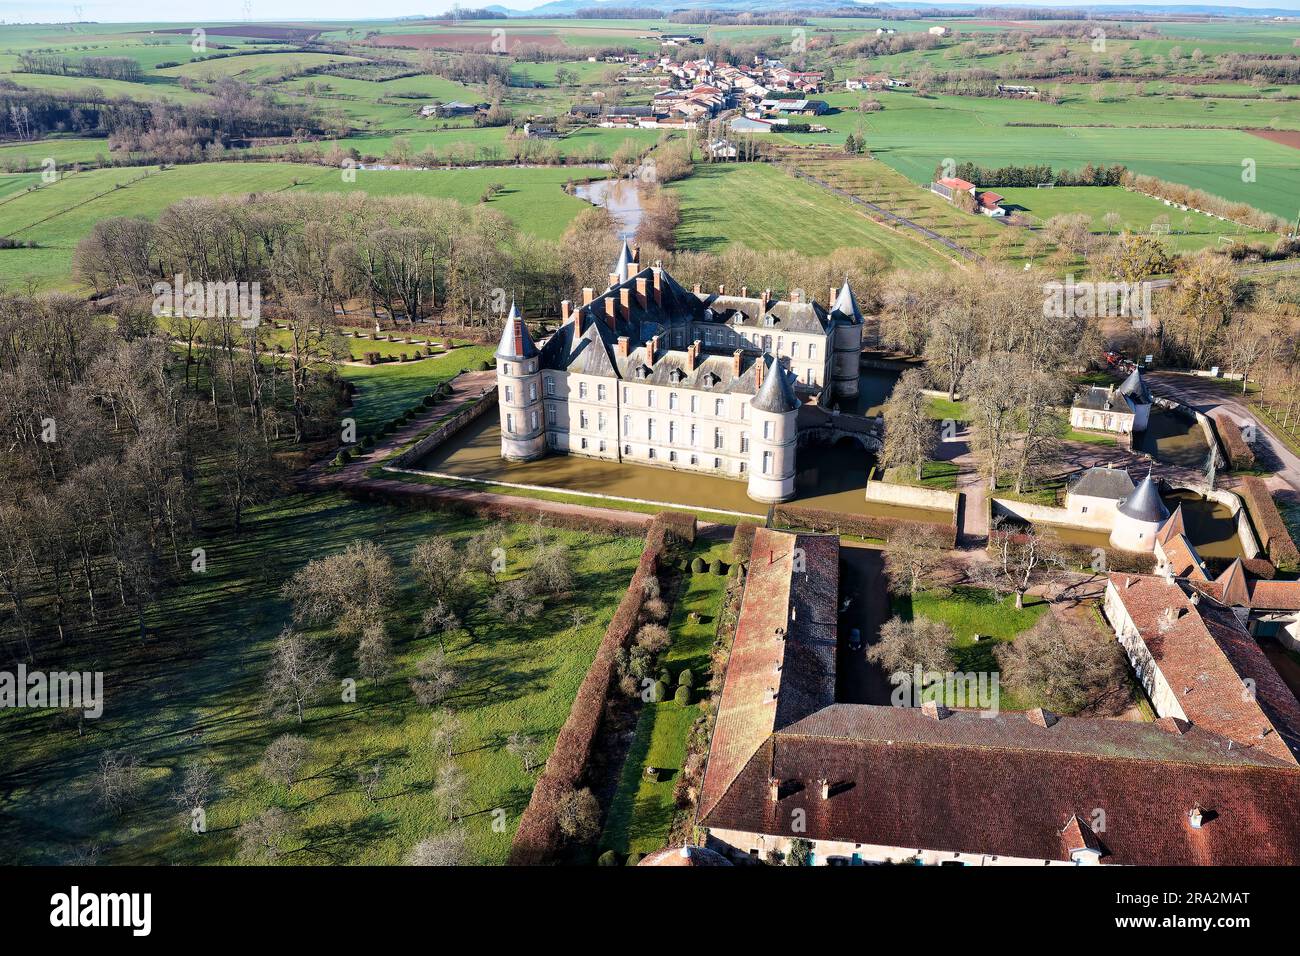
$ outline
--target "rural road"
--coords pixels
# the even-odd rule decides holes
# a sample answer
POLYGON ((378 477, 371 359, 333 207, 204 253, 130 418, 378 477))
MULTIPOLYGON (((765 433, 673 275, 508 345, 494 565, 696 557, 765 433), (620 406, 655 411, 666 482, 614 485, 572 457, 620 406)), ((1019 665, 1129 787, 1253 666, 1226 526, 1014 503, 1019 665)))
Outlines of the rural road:
POLYGON ((1223 412, 1240 425, 1253 424, 1257 427, 1254 450, 1262 466, 1275 472, 1275 478, 1268 483, 1276 490, 1283 484, 1289 487, 1288 497, 1300 500, 1300 459, 1259 420, 1255 412, 1233 390, 1225 388, 1222 381, 1178 372, 1152 371, 1144 376, 1154 395, 1178 400, 1203 413, 1218 411, 1223 412))

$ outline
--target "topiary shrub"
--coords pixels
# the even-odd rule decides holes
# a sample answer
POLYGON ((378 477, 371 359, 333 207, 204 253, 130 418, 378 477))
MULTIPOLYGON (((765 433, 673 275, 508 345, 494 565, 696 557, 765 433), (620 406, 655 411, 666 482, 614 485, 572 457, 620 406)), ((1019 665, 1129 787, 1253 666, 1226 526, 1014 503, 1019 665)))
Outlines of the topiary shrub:
POLYGON ((597 865, 602 866, 615 866, 619 865, 618 855, 612 850, 608 850, 600 854, 597 861, 597 865))
POLYGON ((682 670, 678 677, 678 686, 691 687, 693 686, 693 676, 692 671, 688 668, 682 670))
POLYGON ((638 865, 644 857, 644 854, 638 852, 630 853, 625 862, 625 865, 630 866, 634 866, 638 865))
POLYGON ((486 360, 479 363, 478 368, 480 370, 488 370, 491 368, 491 364, 486 360))
POLYGON ((710 565, 710 570, 712 574, 719 576, 724 576, 727 572, 728 567, 721 559, 715 558, 710 565))
POLYGON ((658 681, 666 686, 672 684, 671 673, 665 668, 658 673, 658 681))
POLYGON ((653 690, 654 695, 653 702, 661 702, 667 699, 668 695, 668 687, 666 683, 662 681, 656 681, 653 690))
POLYGON ((692 700, 692 689, 688 686, 683 686, 678 687, 674 695, 674 699, 677 704, 684 706, 691 704, 692 700))
POLYGON ((334 464, 339 465, 343 465, 349 462, 352 456, 348 449, 344 448, 337 453, 334 459, 334 464))
POLYGON ((706 572, 707 566, 703 558, 698 556, 691 561, 691 570, 697 574, 706 572))

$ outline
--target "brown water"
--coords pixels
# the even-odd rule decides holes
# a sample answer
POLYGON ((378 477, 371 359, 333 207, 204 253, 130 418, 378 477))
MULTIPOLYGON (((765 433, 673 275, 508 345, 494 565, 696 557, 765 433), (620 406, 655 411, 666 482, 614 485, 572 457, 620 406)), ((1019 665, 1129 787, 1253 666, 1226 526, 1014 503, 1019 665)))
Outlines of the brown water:
POLYGON ((1202 430, 1195 420, 1157 406, 1151 410, 1147 429, 1135 436, 1134 449, 1150 455, 1158 461, 1190 468, 1202 468, 1208 456, 1209 448, 1202 430))
MULTIPOLYGON (((1189 490, 1177 490, 1161 496, 1171 514, 1181 504, 1188 537, 1201 556, 1207 559, 1231 559, 1245 556, 1236 532, 1236 525, 1230 509, 1225 505, 1205 498, 1189 490)), ((1054 525, 1045 525, 1065 543, 1104 548, 1109 546, 1109 532, 1054 525)))
POLYGON ((859 377, 859 395, 854 399, 836 399, 836 403, 843 412, 871 417, 880 415, 902 372, 868 368, 862 368, 859 377))
POLYGON ((636 180, 625 179, 605 179, 575 185, 574 190, 575 195, 595 205, 605 207, 613 218, 621 237, 628 238, 635 236, 643 215, 641 196, 636 180))
MULTIPOLYGON (((488 415, 472 423, 417 464, 417 469, 485 481, 536 485, 554 489, 645 500, 704 509, 713 508, 761 516, 766 515, 766 506, 747 497, 745 482, 682 471, 568 455, 553 454, 531 462, 510 462, 500 457, 500 425, 496 417, 488 415)), ((804 448, 798 452, 802 467, 797 478, 796 505, 844 513, 886 516, 923 521, 949 523, 952 515, 936 510, 890 506, 865 501, 865 484, 873 459, 858 446, 847 442, 833 446, 804 448)))

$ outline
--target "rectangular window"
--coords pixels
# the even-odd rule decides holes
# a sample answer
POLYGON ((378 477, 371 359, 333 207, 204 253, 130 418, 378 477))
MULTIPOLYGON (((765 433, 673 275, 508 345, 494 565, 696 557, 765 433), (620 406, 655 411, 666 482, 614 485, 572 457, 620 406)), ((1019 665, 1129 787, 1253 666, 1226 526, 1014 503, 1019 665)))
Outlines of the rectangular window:
POLYGON ((655 437, 655 420, 649 419, 647 422, 647 439, 653 441, 655 437))
POLYGON ((506 432, 513 434, 515 430, 514 425, 513 415, 509 413, 506 416, 506 432))
POLYGON ((725 401, 721 399, 717 399, 715 402, 715 417, 724 417, 725 413, 725 401))
POLYGON ((722 462, 721 458, 714 457, 713 462, 713 466, 716 470, 720 470, 722 466, 722 462))
POLYGON ((604 440, 600 440, 599 445, 599 451, 603 453, 607 451, 607 442, 604 440))
POLYGON ((579 382, 579 398, 585 400, 587 397, 588 391, 586 382, 579 382))
POLYGON ((714 439, 714 449, 720 449, 724 448, 724 442, 723 433, 720 428, 715 428, 714 439))
POLYGON ((692 454, 690 457, 690 464, 694 466, 698 465, 698 455, 692 454))
POLYGON ((808 357, 811 361, 816 359, 817 347, 815 344, 810 344, 808 348, 808 357))
POLYGON ((547 378, 545 382, 545 392, 548 397, 555 397, 555 381, 551 378, 547 378))
POLYGON ((623 391, 623 404, 630 404, 630 389, 624 386, 623 391))
POLYGON ((769 420, 763 422, 763 438, 766 440, 770 440, 771 436, 771 421, 769 420))
POLYGON ((646 404, 648 408, 655 408, 655 393, 651 390, 647 390, 647 399, 646 404))
POLYGON ((656 457, 656 450, 651 446, 648 450, 648 458, 653 459, 656 457))
POLYGON ((792 341, 790 353, 792 358, 797 359, 799 351, 799 345, 798 341, 792 341))
POLYGON ((512 387, 508 385, 503 386, 504 392, 504 398, 507 403, 511 402, 513 399, 513 394, 512 387))
POLYGON ((749 441, 747 433, 741 433, 740 440, 740 449, 741 453, 747 453, 749 449, 749 441))
POLYGON ((675 463, 677 460, 677 453, 674 451, 669 451, 669 461, 675 463))
POLYGON ((588 447, 588 442, 587 438, 583 437, 580 440, 581 444, 580 446, 582 450, 586 450, 588 447))
POLYGON ((598 413, 597 428, 598 431, 603 433, 606 429, 607 419, 605 413, 598 413))
POLYGON ((690 427, 690 443, 691 447, 697 447, 697 426, 693 423, 690 427))
POLYGON ((529 383, 528 392, 529 400, 532 401, 537 399, 537 393, 536 384, 532 382, 529 383))
POLYGON ((579 416, 579 426, 581 430, 586 430, 588 426, 588 417, 586 411, 580 411, 579 416))
POLYGON ((632 432, 630 415, 623 415, 623 432, 626 437, 631 437, 632 432))
POLYGON ((693 395, 692 394, 690 401, 690 411, 693 415, 698 412, 698 397, 693 395))
POLYGON ((772 453, 769 451, 763 451, 762 470, 763 474, 770 474, 772 465, 772 453))
POLYGON ((530 411, 530 428, 535 430, 538 426, 539 422, 537 411, 530 411))
POLYGON ((597 389, 597 397, 599 401, 605 401, 607 396, 607 390, 605 384, 598 384, 597 389))
POLYGON ((511 367, 509 363, 503 363, 503 373, 508 377, 511 373, 511 367))

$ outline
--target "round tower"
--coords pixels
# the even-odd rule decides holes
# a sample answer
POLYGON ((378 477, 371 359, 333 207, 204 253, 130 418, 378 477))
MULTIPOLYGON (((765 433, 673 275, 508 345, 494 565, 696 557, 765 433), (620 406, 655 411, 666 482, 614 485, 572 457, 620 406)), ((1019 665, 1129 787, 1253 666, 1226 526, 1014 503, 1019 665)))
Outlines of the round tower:
POLYGON ((756 394, 751 400, 748 495, 754 500, 771 503, 789 500, 795 492, 798 401, 788 373, 778 360, 765 355, 759 358, 755 374, 761 377, 756 394))
POLYGON ((860 366, 864 325, 864 319, 846 278, 835 299, 831 311, 833 326, 832 399, 856 399, 859 393, 860 366))
POLYGON ((511 460, 525 461, 542 457, 547 450, 543 409, 539 352, 532 340, 525 323, 512 302, 496 355, 502 457, 511 460))
POLYGON ((1150 474, 1138 486, 1133 493, 1119 503, 1110 537, 1111 547, 1132 552, 1154 552, 1158 532, 1170 514, 1160 496, 1157 484, 1150 474))

